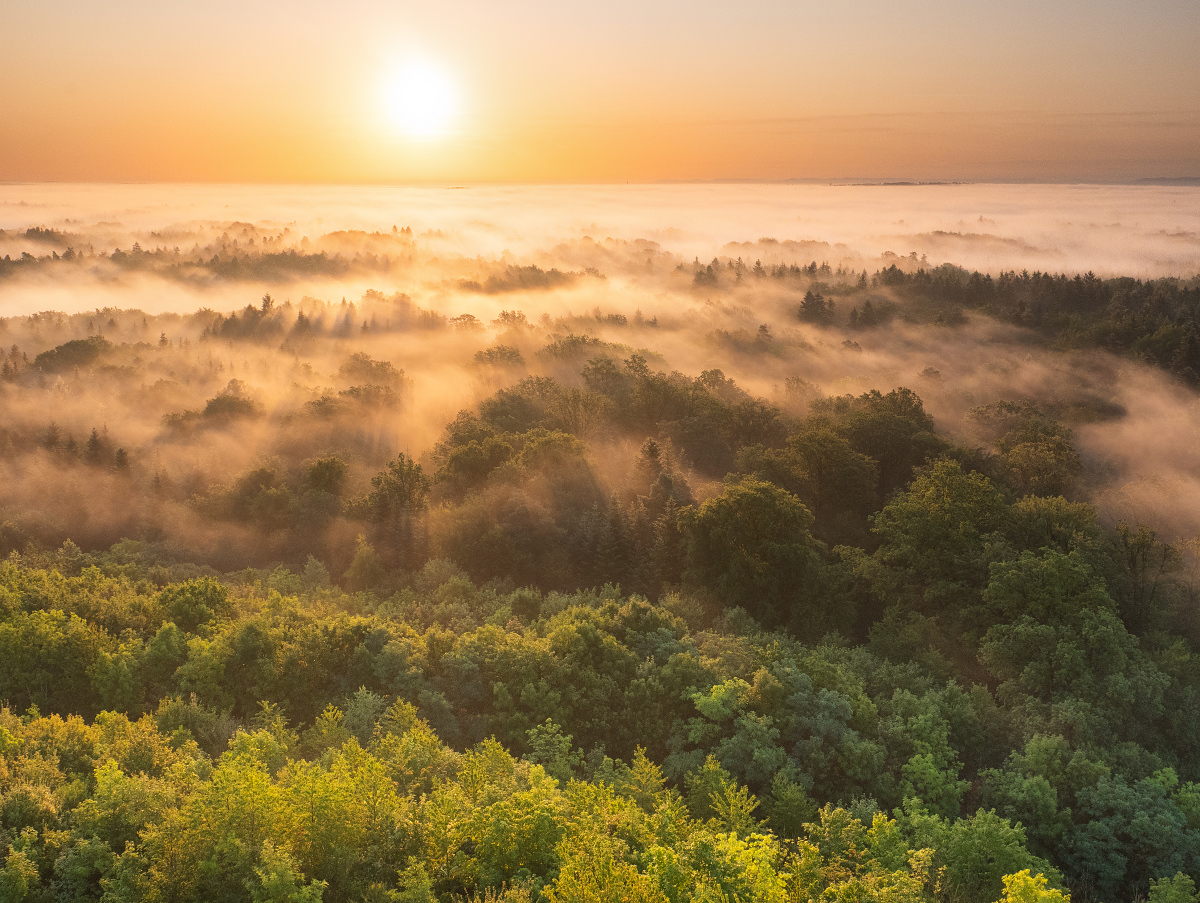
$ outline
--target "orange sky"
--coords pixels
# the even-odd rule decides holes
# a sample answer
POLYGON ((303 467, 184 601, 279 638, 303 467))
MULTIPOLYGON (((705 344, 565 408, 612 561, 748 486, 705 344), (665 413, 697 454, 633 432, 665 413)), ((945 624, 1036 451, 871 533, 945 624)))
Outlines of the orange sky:
POLYGON ((628 181, 719 178, 1108 179, 1200 175, 1200 15, 1195 0, 1148 0, 1144 3, 923 0, 902 4, 855 0, 834 4, 794 2, 610 2, 606 4, 342 1, 164 3, 9 0, 0 39, 0 180, 411 181, 628 181), (447 132, 434 139, 414 139, 388 119, 384 87, 390 74, 414 59, 424 60, 451 79, 458 99, 447 132))

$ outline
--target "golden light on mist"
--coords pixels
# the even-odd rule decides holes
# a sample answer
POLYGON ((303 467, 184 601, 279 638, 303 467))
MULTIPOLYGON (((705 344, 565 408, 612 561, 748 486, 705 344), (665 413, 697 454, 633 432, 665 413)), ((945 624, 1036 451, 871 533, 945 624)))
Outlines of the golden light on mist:
POLYGON ((395 128, 410 138, 430 140, 446 136, 459 112, 459 98, 456 84, 450 73, 432 60, 414 59, 392 72, 383 84, 382 99, 387 120, 395 128))

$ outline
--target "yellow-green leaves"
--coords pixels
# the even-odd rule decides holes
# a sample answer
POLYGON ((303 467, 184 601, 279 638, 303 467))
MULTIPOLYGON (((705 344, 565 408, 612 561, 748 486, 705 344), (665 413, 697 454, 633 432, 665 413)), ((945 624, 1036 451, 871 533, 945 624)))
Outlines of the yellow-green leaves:
POLYGON ((1070 897, 1062 892, 1048 887, 1047 879, 1041 874, 1033 875, 1026 869, 1003 878, 1004 890, 1000 903, 1070 903, 1070 897))

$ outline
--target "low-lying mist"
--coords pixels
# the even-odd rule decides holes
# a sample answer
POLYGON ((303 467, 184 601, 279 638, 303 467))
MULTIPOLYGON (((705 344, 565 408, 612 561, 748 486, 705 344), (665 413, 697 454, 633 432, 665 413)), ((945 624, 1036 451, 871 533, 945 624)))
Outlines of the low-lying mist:
POLYGON ((228 568, 282 559, 301 551, 347 564, 362 527, 334 500, 366 498, 377 475, 402 452, 434 479, 434 502, 450 504, 435 478, 447 461, 438 444, 455 418, 534 376, 554 379, 566 430, 585 443, 598 498, 631 490, 645 439, 660 440, 698 500, 717 490, 723 471, 670 419, 642 431, 613 427, 589 361, 682 374, 734 405, 746 394, 766 402, 786 436, 819 398, 906 387, 920 396, 942 435, 962 447, 996 451, 975 410, 997 402, 1031 403, 1069 430, 1082 465, 1067 494, 1097 504, 1104 518, 1143 522, 1174 540, 1200 536, 1200 465, 1192 324, 1200 297, 1200 189, 1063 186, 800 186, 754 185, 448 189, 17 185, 0 189, 0 540, 106 545, 123 538, 161 540, 228 568))

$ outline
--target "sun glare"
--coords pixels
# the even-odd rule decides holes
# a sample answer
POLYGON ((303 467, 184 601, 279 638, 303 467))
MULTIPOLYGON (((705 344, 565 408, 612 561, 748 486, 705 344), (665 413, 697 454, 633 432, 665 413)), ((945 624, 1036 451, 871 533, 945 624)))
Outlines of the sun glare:
POLYGON ((443 69, 427 61, 420 60, 411 62, 391 75, 384 87, 384 102, 387 116, 392 125, 411 137, 425 139, 439 138, 448 131, 457 111, 457 95, 453 81, 443 69))

